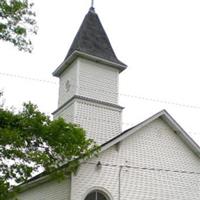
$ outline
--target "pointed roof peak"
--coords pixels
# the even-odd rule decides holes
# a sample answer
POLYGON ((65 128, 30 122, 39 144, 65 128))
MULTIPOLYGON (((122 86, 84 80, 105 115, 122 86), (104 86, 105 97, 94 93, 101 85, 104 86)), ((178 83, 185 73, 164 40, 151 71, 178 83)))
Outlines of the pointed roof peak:
POLYGON ((94 0, 91 0, 91 6, 89 11, 94 12, 95 12, 94 5, 94 0))
POLYGON ((95 13, 95 8, 94 7, 90 7, 89 12, 95 13))
POLYGON ((94 8, 92 4, 81 25, 74 39, 66 57, 65 60, 67 60, 75 51, 78 52, 84 53, 102 59, 106 60, 110 62, 124 66, 126 69, 126 65, 120 61, 119 61, 114 52, 111 45, 106 33, 94 8))

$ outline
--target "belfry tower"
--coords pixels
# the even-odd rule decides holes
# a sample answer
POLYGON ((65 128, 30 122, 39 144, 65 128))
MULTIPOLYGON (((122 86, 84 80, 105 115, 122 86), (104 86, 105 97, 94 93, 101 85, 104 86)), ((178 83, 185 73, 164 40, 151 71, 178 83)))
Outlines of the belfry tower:
POLYGON ((68 122, 78 124, 85 129, 88 137, 94 139, 98 144, 102 144, 110 140, 110 139, 121 133, 121 113, 124 108, 118 105, 118 83, 119 73, 126 69, 126 65, 117 59, 104 29, 93 7, 92 6, 86 15, 74 39, 66 57, 59 67, 53 72, 54 76, 59 77, 59 90, 58 109, 53 113, 54 118, 63 117, 68 122))

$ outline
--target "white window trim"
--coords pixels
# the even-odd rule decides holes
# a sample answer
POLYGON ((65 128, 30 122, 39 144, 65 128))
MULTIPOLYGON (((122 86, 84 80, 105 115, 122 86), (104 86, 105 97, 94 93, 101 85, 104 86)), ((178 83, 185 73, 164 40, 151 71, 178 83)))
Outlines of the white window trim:
POLYGON ((112 196, 108 190, 102 187, 93 187, 89 189, 84 193, 84 194, 82 198, 82 200, 86 200, 85 199, 89 193, 96 191, 98 191, 105 195, 108 199, 109 200, 114 200, 112 196))

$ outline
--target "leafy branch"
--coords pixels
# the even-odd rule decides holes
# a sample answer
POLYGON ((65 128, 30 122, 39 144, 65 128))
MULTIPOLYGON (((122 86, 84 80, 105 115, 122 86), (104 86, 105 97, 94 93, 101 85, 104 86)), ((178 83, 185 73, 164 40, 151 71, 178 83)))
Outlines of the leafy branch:
POLYGON ((0 108, 0 170, 1 168, 0 177, 0 200, 7 200, 11 194, 9 191, 15 191, 15 185, 26 182, 29 178, 43 169, 46 174, 50 174, 56 177, 62 177, 76 171, 76 170, 79 165, 79 159, 86 159, 92 156, 97 151, 97 146, 93 140, 87 139, 84 130, 76 125, 69 123, 67 123, 61 118, 52 121, 49 117, 39 111, 36 105, 30 103, 24 104, 22 112, 15 113, 12 111, 0 108))
POLYGON ((28 0, 1 0, 0 3, 0 39, 11 43, 19 49, 27 52, 31 52, 32 50, 32 44, 30 39, 29 36, 30 33, 35 34, 37 34, 37 27, 35 18, 36 16, 35 12, 32 10, 33 6, 33 3, 29 3, 28 0))

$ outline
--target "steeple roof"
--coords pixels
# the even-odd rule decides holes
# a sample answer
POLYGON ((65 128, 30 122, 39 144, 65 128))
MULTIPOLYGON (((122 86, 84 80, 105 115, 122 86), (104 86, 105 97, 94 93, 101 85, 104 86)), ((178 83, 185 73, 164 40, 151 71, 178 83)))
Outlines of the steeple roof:
POLYGON ((119 69, 119 72, 123 71, 127 67, 123 62, 119 61, 114 52, 111 45, 106 33, 100 21, 98 16, 95 12, 94 8, 92 7, 91 7, 85 17, 74 39, 66 57, 59 67, 53 72, 53 75, 59 77, 64 70, 78 57, 81 57, 87 59, 104 64, 119 69))
POLYGON ((106 33, 100 21, 100 20, 93 7, 91 7, 89 11, 86 15, 75 37, 71 46, 65 59, 66 60, 76 51, 83 53, 89 54, 89 55, 101 58, 106 60, 120 65, 126 67, 126 65, 120 61, 119 61, 114 52, 111 45, 106 33))

